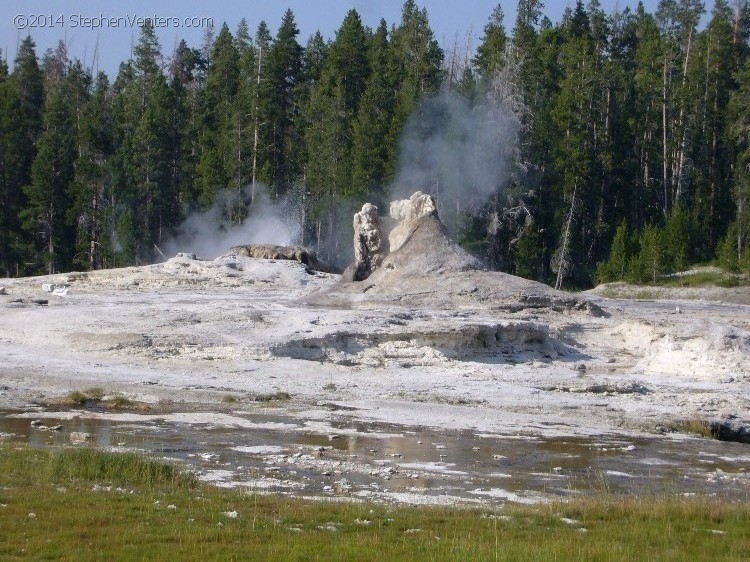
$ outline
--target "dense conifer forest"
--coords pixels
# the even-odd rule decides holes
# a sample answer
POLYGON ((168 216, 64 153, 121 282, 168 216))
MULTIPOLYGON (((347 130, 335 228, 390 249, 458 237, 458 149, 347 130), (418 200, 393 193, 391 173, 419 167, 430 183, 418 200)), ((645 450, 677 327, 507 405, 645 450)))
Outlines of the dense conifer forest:
POLYGON ((384 206, 391 196, 418 189, 435 194, 446 222, 463 245, 496 269, 562 286, 583 287, 609 280, 645 281, 714 258, 728 271, 750 271, 750 11, 745 0, 717 0, 709 14, 701 0, 661 0, 653 15, 642 7, 604 14, 598 0, 577 1, 556 24, 544 16, 540 0, 519 0, 515 22, 506 22, 500 5, 492 12, 478 38, 439 46, 431 29, 427 10, 406 0, 400 21, 367 28, 352 9, 331 39, 318 34, 302 39, 291 10, 278 22, 242 23, 208 32, 202 45, 192 46, 183 41, 170 53, 164 52, 151 25, 143 26, 131 59, 122 63, 116 76, 96 73, 68 55, 65 43, 40 55, 30 36, 23 40, 13 61, 0 62, 0 277, 142 264, 161 259, 159 248, 191 213, 218 207, 227 226, 255 219, 247 213, 261 195, 280 203, 300 226, 300 241, 331 261, 344 262, 351 243, 351 213, 367 200, 384 206), (419 175, 404 174, 403 169, 426 155, 409 151, 437 134, 469 151, 448 166, 429 164, 419 175))

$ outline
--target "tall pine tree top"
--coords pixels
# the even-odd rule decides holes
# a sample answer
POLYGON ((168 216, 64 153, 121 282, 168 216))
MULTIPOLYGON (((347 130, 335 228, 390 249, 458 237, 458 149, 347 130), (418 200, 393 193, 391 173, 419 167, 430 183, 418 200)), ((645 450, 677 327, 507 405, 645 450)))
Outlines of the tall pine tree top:
POLYGON ((477 67, 482 78, 486 80, 490 79, 495 72, 503 66, 507 41, 507 37, 503 21, 504 17, 502 7, 499 3, 494 9, 487 24, 484 26, 484 35, 481 43, 477 49, 477 53, 473 61, 477 67))
POLYGON ((135 58, 135 68, 140 76, 144 77, 148 80, 153 79, 160 71, 159 63, 161 56, 160 46, 154 30, 153 24, 150 19, 147 19, 141 29, 139 41, 134 50, 135 58))
POLYGON ((347 111, 356 111, 370 71, 367 53, 367 34, 362 24, 359 14, 353 8, 347 14, 340 28, 336 33, 336 38, 331 46, 329 60, 336 78, 342 84, 344 106, 347 111))

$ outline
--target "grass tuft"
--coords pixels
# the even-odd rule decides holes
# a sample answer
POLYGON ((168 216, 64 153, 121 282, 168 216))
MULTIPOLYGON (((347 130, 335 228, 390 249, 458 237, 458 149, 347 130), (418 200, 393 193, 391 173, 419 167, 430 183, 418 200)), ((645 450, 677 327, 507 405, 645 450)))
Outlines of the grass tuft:
POLYGON ((675 423, 670 424, 669 429, 674 432, 686 433, 702 437, 715 439, 718 438, 710 422, 696 418, 690 418, 692 419, 681 420, 675 423))
POLYGON ((119 394, 108 396, 105 390, 99 387, 95 387, 83 390, 76 390, 72 391, 62 399, 52 403, 70 406, 83 407, 104 407, 116 409, 130 409, 137 408, 142 406, 123 395, 119 394))
POLYGON ((67 402, 71 405, 78 406, 82 406, 86 404, 89 400, 87 396, 83 392, 79 391, 71 391, 66 398, 67 402))
POLYGON ((110 453, 89 447, 87 448, 67 449, 50 456, 48 470, 52 480, 79 480, 133 485, 150 487, 159 486, 182 487, 190 488, 195 486, 196 480, 193 475, 180 471, 176 465, 155 461, 134 453, 110 453))

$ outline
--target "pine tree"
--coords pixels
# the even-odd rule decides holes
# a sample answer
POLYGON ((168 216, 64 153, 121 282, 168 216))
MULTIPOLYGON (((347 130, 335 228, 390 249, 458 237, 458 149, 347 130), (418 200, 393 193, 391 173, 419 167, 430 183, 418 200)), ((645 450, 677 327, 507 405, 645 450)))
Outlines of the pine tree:
POLYGON ((261 181, 268 183, 270 179, 272 131, 270 99, 265 94, 268 89, 268 79, 267 64, 272 38, 266 23, 261 21, 256 32, 255 42, 256 58, 255 84, 252 117, 253 133, 253 154, 251 180, 251 196, 255 197, 257 183, 261 181))
POLYGON ((329 67, 324 72, 321 82, 313 91, 309 111, 310 124, 306 132, 306 143, 309 148, 306 171, 307 185, 314 203, 313 216, 317 223, 317 252, 326 251, 326 260, 331 261, 338 257, 339 230, 338 196, 345 192, 350 185, 351 171, 348 165, 347 150, 349 143, 349 127, 345 117, 345 98, 343 84, 337 80, 330 88, 322 85, 329 80, 328 73, 334 73, 329 67))
POLYGON ((642 269, 639 273, 640 281, 650 281, 655 283, 657 279, 664 271, 664 250, 662 237, 662 233, 658 227, 651 225, 647 225, 641 232, 639 240, 640 250, 638 256, 638 261, 642 269))
POLYGON ((523 277, 530 279, 537 279, 539 275, 539 263, 541 255, 540 246, 541 246, 537 227, 533 219, 528 219, 521 233, 513 245, 514 274, 523 277))
POLYGON ((353 127, 370 71, 370 62, 368 58, 366 32, 356 11, 350 10, 342 23, 331 46, 320 77, 312 90, 308 114, 310 120, 306 135, 307 155, 307 184, 316 203, 315 213, 320 225, 316 230, 326 237, 324 243, 330 261, 337 255, 341 230, 338 218, 349 213, 339 214, 338 201, 362 196, 353 189, 352 153, 354 141, 353 127))
POLYGON ((508 40, 505 30, 503 21, 504 15, 501 4, 498 4, 493 10, 489 20, 484 29, 484 35, 480 44, 477 49, 477 53, 473 61, 477 68, 480 76, 485 82, 491 81, 497 71, 503 67, 505 63, 506 51, 508 40))
POLYGON ((181 205, 191 208, 197 205, 199 194, 194 181, 196 168, 200 154, 200 139, 199 135, 201 112, 200 99, 203 85, 202 80, 206 72, 206 62, 197 49, 190 48, 183 39, 178 45, 173 55, 169 73, 170 79, 170 88, 174 97, 174 104, 176 128, 173 132, 179 153, 173 169, 174 176, 173 180, 178 189, 178 198, 181 205))
MULTIPOLYGON (((588 16, 580 0, 563 31, 567 40, 561 51, 560 65, 563 76, 551 116, 560 133, 555 152, 555 166, 561 177, 560 187, 562 199, 572 210, 576 229, 570 232, 567 242, 560 236, 558 245, 568 247, 570 261, 577 266, 575 272, 582 272, 585 265, 594 263, 596 254, 595 246, 600 240, 594 234, 597 218, 596 211, 600 206, 597 190, 597 168, 595 143, 595 125, 598 119, 595 113, 597 72, 594 47, 590 30, 588 16), (576 196, 579 204, 574 204, 576 196)), ((563 232, 562 222, 559 222, 558 231, 563 232)))
POLYGON ((388 170, 393 168, 389 158, 395 151, 395 147, 388 147, 388 136, 391 131, 395 105, 394 88, 388 73, 389 65, 389 45, 387 35, 387 23, 382 19, 370 42, 369 52, 371 71, 353 127, 352 156, 352 185, 356 193, 366 194, 377 203, 383 203, 384 188, 388 178, 388 170))
POLYGON ((70 222, 76 227, 76 252, 73 262, 73 267, 92 270, 108 266, 111 262, 110 219, 111 221, 110 192, 111 187, 108 161, 113 151, 112 118, 108 79, 102 71, 97 77, 90 97, 81 108, 80 125, 77 130, 78 155, 74 165, 74 177, 69 190, 71 201, 69 216, 70 222))
POLYGON ((611 245, 609 256, 608 260, 600 264, 597 270, 597 282, 602 283, 617 281, 623 281, 626 276, 630 254, 628 246, 629 238, 627 223, 624 220, 617 229, 611 245))
POLYGON ((12 267, 15 260, 11 248, 19 232, 17 221, 18 205, 17 193, 13 189, 13 180, 17 170, 15 141, 18 135, 18 126, 15 118, 18 102, 15 90, 8 80, 8 69, 0 54, 0 272, 9 277, 13 272, 12 267))
POLYGON ((419 10, 414 0, 406 0, 402 9, 401 23, 392 31, 390 71, 394 77, 397 89, 392 126, 387 144, 391 149, 389 161, 395 163, 396 150, 403 127, 417 106, 420 99, 428 97, 438 91, 441 83, 443 52, 435 38, 429 23, 428 15, 425 9, 419 10))
POLYGON ((694 125, 690 117, 691 90, 693 86, 689 79, 690 66, 696 56, 694 46, 700 17, 704 12, 704 3, 700 0, 683 0, 678 3, 673 0, 660 0, 656 13, 656 18, 663 39, 662 82, 662 185, 664 191, 663 211, 666 218, 676 203, 683 203, 687 190, 687 179, 686 175, 689 143, 694 125))
POLYGON ((19 274, 22 268, 21 263, 29 258, 32 251, 32 244, 21 223, 20 215, 27 205, 24 188, 31 183, 31 168, 37 152, 37 142, 42 130, 42 112, 44 104, 43 76, 38 64, 34 41, 28 35, 19 46, 12 73, 8 76, 3 63, 3 73, 6 77, 0 83, 0 91, 3 113, 0 140, 2 146, 0 188, 0 267, 9 274, 19 274))
POLYGON ((65 68, 63 76, 55 76, 48 91, 43 116, 43 130, 38 143, 37 153, 31 168, 31 183, 23 188, 28 201, 21 214, 23 225, 36 242, 35 261, 40 269, 50 274, 68 269, 72 258, 70 251, 74 246, 67 214, 69 206, 69 187, 73 177, 76 148, 75 138, 76 124, 74 118, 76 112, 74 82, 68 80, 69 70, 65 68))
POLYGON ((267 139, 268 158, 266 172, 260 177, 268 182, 275 197, 282 196, 289 190, 299 173, 301 163, 299 159, 301 151, 301 131, 295 128, 299 115, 299 109, 297 97, 297 87, 300 81, 302 65, 302 49, 296 39, 299 32, 291 10, 286 10, 275 39, 269 48, 264 70, 266 75, 261 83, 260 97, 264 102, 262 121, 268 122, 267 139))
POLYGON ((735 231, 736 235, 732 241, 732 246, 739 262, 750 248, 750 60, 747 60, 737 76, 739 87, 733 94, 728 109, 728 120, 730 124, 728 131, 737 153, 733 177, 733 198, 736 210, 735 217, 735 231))
POLYGON ((680 205, 674 209, 665 226, 662 232, 662 238, 664 262, 664 271, 682 271, 686 268, 688 261, 696 258, 697 256, 691 254, 691 249, 696 245, 693 243, 694 237, 692 234, 692 222, 690 217, 686 211, 680 205))
MULTIPOLYGON (((212 47, 205 85, 200 99, 199 144, 200 158, 196 170, 195 182, 199 197, 199 201, 203 208, 208 208, 213 204, 217 194, 223 190, 230 188, 239 193, 242 186, 242 170, 243 166, 241 149, 246 131, 244 115, 236 110, 235 99, 239 88, 240 66, 240 56, 228 27, 224 23, 212 47)), ((231 208, 227 210, 230 220, 234 218, 231 208)))
POLYGON ((737 48, 733 41, 732 11, 725 0, 716 0, 709 23, 698 38, 695 58, 698 74, 694 80, 696 88, 690 92, 690 111, 695 116, 693 151, 686 150, 686 159, 692 168, 686 164, 683 173, 685 188, 685 198, 697 209, 708 217, 708 231, 702 257, 709 256, 718 240, 723 236, 733 213, 732 205, 731 180, 734 151, 727 145, 726 117, 731 91, 737 88, 733 76, 737 48))
POLYGON ((654 17, 646 13, 642 3, 639 3, 634 22, 636 37, 633 86, 634 90, 634 106, 630 118, 632 124, 634 139, 634 151, 638 156, 638 171, 635 179, 636 191, 633 201, 633 218, 636 228, 657 219, 659 214, 664 215, 665 203, 662 160, 663 154, 662 113, 664 109, 662 97, 663 93, 663 62, 664 58, 662 41, 654 17))
POLYGON ((370 71, 367 49, 368 38, 358 13, 353 9, 348 12, 336 34, 336 38, 331 45, 326 63, 331 66, 337 81, 341 83, 343 91, 344 110, 348 113, 347 117, 356 114, 370 71))
POLYGON ((230 209, 230 219, 240 222, 246 218, 247 212, 246 200, 252 203, 252 168, 254 145, 254 110, 255 106, 257 54, 256 50, 243 19, 238 27, 235 43, 239 59, 239 69, 237 91, 232 104, 231 130, 230 134, 232 138, 230 163, 228 171, 231 186, 237 190, 236 204, 230 209))
POLYGON ((159 44, 152 25, 148 22, 142 27, 138 45, 134 50, 136 57, 132 63, 121 66, 120 74, 114 86, 117 95, 113 112, 117 123, 116 136, 117 151, 113 159, 114 183, 118 198, 115 202, 116 242, 126 263, 149 261, 159 253, 158 244, 171 233, 171 228, 179 222, 179 187, 175 183, 180 160, 176 154, 180 144, 173 138, 178 128, 175 119, 179 114, 173 91, 169 88, 160 67, 161 54, 159 44))
POLYGON ((18 219, 18 215, 24 202, 22 198, 23 193, 20 188, 23 183, 23 176, 27 171, 21 167, 23 133, 19 110, 20 101, 14 84, 9 80, 7 66, 0 60, 0 272, 7 276, 18 273, 18 262, 21 239, 23 235, 18 219))

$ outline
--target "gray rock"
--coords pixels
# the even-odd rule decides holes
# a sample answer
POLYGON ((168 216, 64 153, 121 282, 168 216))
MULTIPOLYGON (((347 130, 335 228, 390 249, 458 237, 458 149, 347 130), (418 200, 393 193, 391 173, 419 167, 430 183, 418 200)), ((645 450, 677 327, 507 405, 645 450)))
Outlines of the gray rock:
POLYGON ((69 436, 70 442, 76 444, 84 443, 93 439, 93 437, 91 434, 84 432, 71 432, 69 436))
POLYGON ((318 259, 315 253, 305 248, 297 246, 285 246, 254 244, 233 247, 229 250, 236 255, 258 259, 264 259, 296 261, 306 266, 309 270, 330 273, 340 273, 335 267, 318 259))
POLYGON ((378 208, 370 203, 365 203, 361 211, 355 214, 353 219, 354 239, 354 250, 355 258, 354 263, 347 268, 344 273, 344 281, 362 281, 368 278, 371 274, 381 263, 387 252, 386 244, 382 233, 378 213, 378 208))
POLYGON ((718 439, 724 441, 729 441, 745 443, 750 443, 750 426, 743 420, 736 417, 726 417, 710 422, 710 429, 713 436, 718 439))

